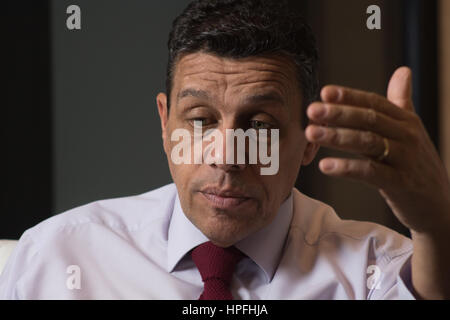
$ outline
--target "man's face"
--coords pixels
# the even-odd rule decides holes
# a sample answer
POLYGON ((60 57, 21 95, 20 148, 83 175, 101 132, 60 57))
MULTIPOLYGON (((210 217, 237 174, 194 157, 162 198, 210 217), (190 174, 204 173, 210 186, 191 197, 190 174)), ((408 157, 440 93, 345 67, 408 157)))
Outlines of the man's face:
POLYGON ((301 126, 301 109, 302 101, 294 66, 292 62, 280 56, 253 57, 236 60, 199 52, 183 56, 176 65, 172 85, 170 113, 167 109, 165 94, 160 93, 157 98, 158 108, 161 119, 164 147, 167 156, 172 177, 177 188, 182 208, 188 219, 214 243, 223 247, 227 247, 266 226, 273 220, 281 204, 287 199, 294 185, 301 165, 311 162, 317 150, 317 146, 308 143, 301 126), (171 141, 172 132, 177 129, 187 129, 194 137, 194 121, 202 121, 203 131, 210 129, 217 129, 225 135, 226 129, 279 129, 279 169, 276 175, 261 175, 261 164, 250 164, 238 165, 214 163, 206 164, 174 164, 171 158, 172 150, 179 141, 171 141))

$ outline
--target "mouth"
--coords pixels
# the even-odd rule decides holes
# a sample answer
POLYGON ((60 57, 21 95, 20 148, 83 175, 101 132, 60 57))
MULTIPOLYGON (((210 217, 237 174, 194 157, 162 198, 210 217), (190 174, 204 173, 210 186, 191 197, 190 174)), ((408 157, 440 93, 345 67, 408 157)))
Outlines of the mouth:
POLYGON ((228 189, 207 188, 200 191, 202 195, 208 202, 212 207, 219 209, 227 210, 232 209, 236 209, 250 202, 251 198, 248 194, 238 190, 228 189))

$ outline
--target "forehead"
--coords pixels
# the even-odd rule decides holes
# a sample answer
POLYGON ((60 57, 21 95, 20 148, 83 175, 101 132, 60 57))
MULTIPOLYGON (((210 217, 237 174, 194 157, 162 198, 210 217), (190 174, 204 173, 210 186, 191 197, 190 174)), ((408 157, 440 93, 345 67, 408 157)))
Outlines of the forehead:
POLYGON ((250 91, 275 91, 284 97, 295 94, 298 94, 299 88, 296 75, 296 69, 294 63, 287 58, 279 55, 273 55, 255 56, 244 58, 236 59, 221 57, 212 54, 201 52, 189 54, 181 57, 176 65, 173 81, 173 91, 178 92, 187 88, 200 89, 205 89, 212 93, 217 95, 229 93, 233 95, 237 95, 250 91))

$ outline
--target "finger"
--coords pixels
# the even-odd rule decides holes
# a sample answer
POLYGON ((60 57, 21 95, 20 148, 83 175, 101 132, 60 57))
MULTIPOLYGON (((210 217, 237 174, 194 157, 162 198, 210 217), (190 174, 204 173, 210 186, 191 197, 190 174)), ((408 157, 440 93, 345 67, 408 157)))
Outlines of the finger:
POLYGON ((324 102, 349 105, 361 108, 369 108, 398 120, 403 120, 409 118, 405 111, 397 107, 383 96, 373 93, 371 93, 355 89, 338 86, 330 85, 323 88, 321 92, 321 97, 324 102))
MULTIPOLYGON (((322 127, 315 125, 309 125, 305 132, 306 137, 310 142, 319 144, 322 146, 359 155, 376 159, 380 158, 386 151, 386 145, 383 137, 373 132, 339 128, 322 127)), ((393 140, 388 140, 389 148, 389 153, 384 160, 387 163, 394 163, 397 158, 393 152, 393 150, 401 150, 400 144, 393 140)))
POLYGON ((403 127, 400 122, 372 109, 365 109, 351 106, 317 102, 310 105, 307 111, 308 116, 315 124, 323 124, 335 127, 342 127, 367 131, 371 131, 385 137, 396 139, 404 138, 404 132, 399 129, 403 127))
POLYGON ((395 169, 385 164, 369 159, 353 159, 331 158, 324 158, 319 164, 320 170, 325 174, 330 176, 348 178, 365 182, 378 188, 383 189, 392 187, 398 180, 397 176, 398 174, 395 169))
POLYGON ((414 111, 414 108, 412 98, 412 74, 411 70, 407 67, 401 67, 395 71, 389 83, 388 87, 387 98, 395 105, 405 110, 414 111))

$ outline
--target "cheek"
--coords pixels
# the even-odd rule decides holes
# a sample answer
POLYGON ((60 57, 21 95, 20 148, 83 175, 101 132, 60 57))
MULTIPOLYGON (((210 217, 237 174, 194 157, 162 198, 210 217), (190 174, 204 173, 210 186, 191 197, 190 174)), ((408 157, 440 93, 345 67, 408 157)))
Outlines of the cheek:
POLYGON ((171 157, 172 151, 175 145, 180 142, 172 142, 170 139, 170 135, 168 135, 165 140, 164 147, 171 175, 173 181, 177 187, 180 198, 186 199, 189 191, 189 182, 192 178, 195 173, 195 165, 183 164, 176 164, 172 161, 171 157))
POLYGON ((184 193, 188 192, 189 182, 195 174, 195 170, 193 165, 187 165, 183 164, 177 165, 172 162, 169 159, 169 166, 172 177, 175 184, 180 188, 179 191, 180 192, 184 193))
POLYGON ((290 139, 280 140, 279 157, 280 166, 278 175, 264 177, 268 179, 266 184, 275 194, 279 193, 280 197, 284 197, 291 192, 291 190, 294 186, 300 169, 307 143, 302 132, 297 132, 289 135, 290 139))
POLYGON ((288 174, 297 175, 301 165, 304 155, 306 148, 307 142, 305 137, 303 131, 297 130, 293 133, 290 133, 287 140, 280 141, 280 171, 288 174))
POLYGON ((192 214, 192 210, 195 206, 195 202, 194 195, 191 191, 191 181, 194 179, 197 172, 193 165, 176 165, 172 163, 169 165, 172 178, 177 188, 178 194, 180 201, 181 206, 183 210, 186 214, 192 214))

